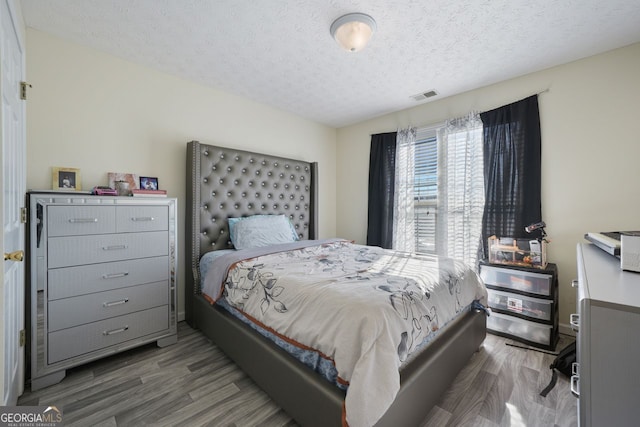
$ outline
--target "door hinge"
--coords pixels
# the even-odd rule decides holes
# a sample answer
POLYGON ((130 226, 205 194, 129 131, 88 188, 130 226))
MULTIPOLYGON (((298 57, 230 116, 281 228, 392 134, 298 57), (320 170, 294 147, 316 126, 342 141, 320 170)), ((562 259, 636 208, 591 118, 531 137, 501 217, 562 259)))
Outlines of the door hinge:
POLYGON ((27 222, 27 210, 25 207, 21 207, 23 208, 20 208, 20 219, 21 223, 26 224, 27 222))
POLYGON ((20 97, 22 100, 26 100, 27 98, 27 87, 32 88, 32 85, 24 81, 21 81, 20 84, 20 97))
POLYGON ((21 329, 19 335, 19 343, 20 347, 24 347, 26 343, 26 333, 25 329, 21 329))

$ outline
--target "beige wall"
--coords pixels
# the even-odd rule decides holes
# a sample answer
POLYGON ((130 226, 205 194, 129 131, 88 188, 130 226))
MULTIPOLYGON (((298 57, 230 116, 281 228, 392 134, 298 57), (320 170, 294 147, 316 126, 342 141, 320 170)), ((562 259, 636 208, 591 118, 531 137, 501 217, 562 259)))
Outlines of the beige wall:
POLYGON ((319 231, 321 237, 333 237, 336 231, 336 130, 276 109, 127 62, 106 54, 74 44, 32 29, 27 30, 27 81, 34 86, 29 92, 27 108, 27 189, 51 189, 51 167, 58 166, 80 168, 83 189, 89 189, 96 185, 107 185, 107 172, 121 172, 158 177, 160 186, 168 190, 169 196, 178 197, 179 215, 179 312, 184 311, 183 286, 184 264, 183 260, 186 144, 190 140, 319 162, 319 231))
POLYGON ((486 111, 523 98, 548 88, 539 98, 542 139, 542 211, 551 242, 548 253, 550 261, 558 264, 560 280, 560 323, 567 325, 569 313, 575 312, 575 292, 569 285, 576 276, 575 245, 583 241, 584 232, 629 229, 640 229, 640 110, 640 43, 627 47, 448 98, 435 101, 338 130, 337 197, 338 235, 361 242, 366 242, 368 165, 371 134, 393 131, 400 127, 426 125, 465 114, 471 110, 486 111))

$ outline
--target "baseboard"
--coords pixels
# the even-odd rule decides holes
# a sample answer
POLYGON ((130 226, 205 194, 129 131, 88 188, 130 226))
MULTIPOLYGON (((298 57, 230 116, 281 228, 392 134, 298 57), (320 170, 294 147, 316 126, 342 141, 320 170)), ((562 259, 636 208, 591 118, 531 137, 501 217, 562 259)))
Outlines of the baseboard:
POLYGON ((558 328, 559 333, 564 335, 573 336, 575 337, 576 334, 569 324, 567 324, 559 323, 558 328))

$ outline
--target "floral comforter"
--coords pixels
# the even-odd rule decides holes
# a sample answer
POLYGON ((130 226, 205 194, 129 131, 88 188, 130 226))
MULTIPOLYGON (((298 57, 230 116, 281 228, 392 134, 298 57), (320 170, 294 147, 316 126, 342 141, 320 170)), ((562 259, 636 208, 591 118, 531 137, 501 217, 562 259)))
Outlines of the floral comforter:
POLYGON ((298 346, 314 349, 335 364, 339 381, 348 384, 345 405, 347 423, 353 427, 374 425, 391 405, 400 387, 399 367, 418 345, 475 301, 486 305, 486 290, 476 273, 463 263, 455 260, 423 255, 419 256, 339 241, 311 242, 290 250, 279 247, 275 252, 231 263, 225 280, 211 280, 217 273, 208 272, 203 290, 213 301, 223 295, 227 302, 251 320, 298 346))

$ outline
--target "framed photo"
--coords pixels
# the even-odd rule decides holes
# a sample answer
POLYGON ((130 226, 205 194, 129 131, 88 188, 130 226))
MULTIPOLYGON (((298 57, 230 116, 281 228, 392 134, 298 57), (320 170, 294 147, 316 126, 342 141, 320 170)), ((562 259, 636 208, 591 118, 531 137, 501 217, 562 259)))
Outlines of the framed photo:
POLYGON ((80 169, 60 167, 52 167, 52 190, 71 191, 81 191, 81 180, 80 169))
POLYGON ((157 190, 159 189, 158 182, 158 178, 156 177, 145 177, 141 176, 140 179, 140 189, 153 190, 157 190))

